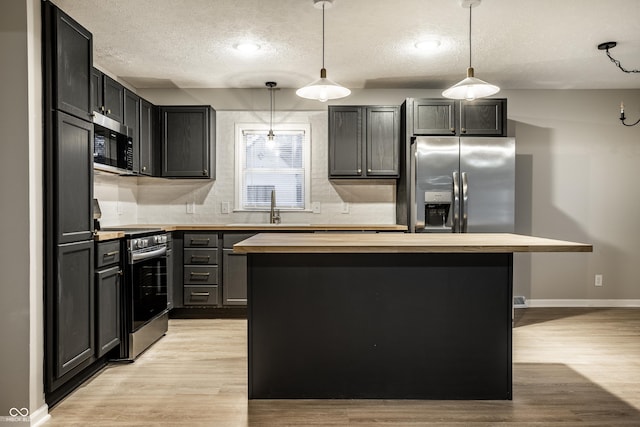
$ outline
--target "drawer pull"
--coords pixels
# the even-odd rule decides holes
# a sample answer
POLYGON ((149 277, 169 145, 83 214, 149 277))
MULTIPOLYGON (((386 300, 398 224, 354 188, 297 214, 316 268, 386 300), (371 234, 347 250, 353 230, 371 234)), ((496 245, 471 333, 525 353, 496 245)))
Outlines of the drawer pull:
POLYGON ((104 254, 103 253, 103 258, 112 257, 113 257, 119 254, 119 251, 110 251, 112 252, 108 252, 104 254))
POLYGON ((210 273, 208 272, 190 272, 191 277, 204 277, 206 278, 210 276, 210 273))
POLYGON ((208 245, 210 241, 210 238, 205 238, 207 239, 201 238, 193 238, 190 240, 192 245, 208 245))
POLYGON ((209 292, 191 292, 191 296, 201 296, 208 297, 210 295, 209 292))
POLYGON ((208 255, 192 255, 191 258, 192 261, 194 261, 198 259, 203 259, 201 260, 209 261, 210 260, 210 256, 208 255))

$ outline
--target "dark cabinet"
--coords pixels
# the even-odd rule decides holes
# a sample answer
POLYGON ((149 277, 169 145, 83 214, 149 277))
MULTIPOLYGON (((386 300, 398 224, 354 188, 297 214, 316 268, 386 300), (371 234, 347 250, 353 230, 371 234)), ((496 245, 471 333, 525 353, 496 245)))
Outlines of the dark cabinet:
POLYGON ((399 171, 400 126, 399 117, 399 106, 329 106, 329 178, 397 178, 399 171))
POLYGON ((247 258, 246 254, 239 254, 233 253, 233 245, 254 235, 254 233, 249 234, 243 233, 225 233, 223 236, 223 257, 222 261, 223 271, 223 278, 222 282, 223 288, 223 304, 230 306, 247 306, 247 258))
POLYGON ((462 101, 443 99, 412 99, 413 117, 413 135, 457 135, 480 136, 506 136, 506 99, 496 98, 497 99, 485 98, 472 101, 462 101))
POLYGON ((219 291, 219 284, 218 233, 206 233, 185 233, 183 240, 183 302, 184 306, 216 306, 220 304, 219 291))
POLYGON ((79 370, 91 363, 95 355, 94 332, 94 293, 92 284, 93 274, 93 241, 82 242, 59 245, 57 249, 57 261, 54 304, 56 309, 54 317, 52 334, 55 341, 55 379, 59 379, 74 370, 79 370))
POLYGON ((124 97, 125 89, 121 84, 93 67, 91 74, 91 84, 90 88, 92 96, 92 109, 97 112, 106 116, 120 123, 124 123, 124 97))
POLYGON ((141 100, 139 96, 132 92, 124 88, 124 97, 123 124, 131 129, 131 137, 133 146, 132 155, 133 172, 137 173, 140 172, 140 138, 141 100))
POLYGON ((47 149, 53 164, 51 170, 55 182, 50 182, 49 190, 53 200, 52 217, 56 219, 55 230, 57 244, 93 239, 92 205, 93 185, 92 179, 93 173, 93 125, 89 122, 85 121, 61 112, 56 112, 55 136, 47 149))
POLYGON ((91 105, 91 75, 92 53, 92 34, 59 9, 48 2, 43 2, 44 22, 43 37, 48 45, 44 48, 45 54, 45 91, 49 107, 54 110, 58 110, 80 118, 84 120, 90 120, 92 112, 91 105))
POLYGON ((95 288, 96 326, 95 330, 96 336, 96 357, 102 357, 109 351, 119 345, 121 341, 121 280, 122 272, 120 262, 120 240, 96 243, 96 259, 95 288))
POLYGON ((208 106, 165 106, 160 108, 162 160, 161 176, 165 177, 188 178, 215 178, 215 172, 212 168, 215 164, 215 110, 208 106))
POLYGON ((142 98, 140 101, 140 121, 139 144, 139 173, 143 175, 154 176, 158 175, 158 167, 160 150, 156 148, 155 139, 157 120, 157 107, 142 98))

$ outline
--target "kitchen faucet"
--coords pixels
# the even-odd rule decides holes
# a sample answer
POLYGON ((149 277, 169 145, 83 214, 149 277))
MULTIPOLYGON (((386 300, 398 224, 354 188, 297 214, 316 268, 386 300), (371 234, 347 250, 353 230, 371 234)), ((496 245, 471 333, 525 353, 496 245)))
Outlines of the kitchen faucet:
POLYGON ((275 209, 276 205, 276 194, 275 189, 271 191, 271 195, 270 216, 270 224, 278 224, 281 222, 280 211, 275 209))

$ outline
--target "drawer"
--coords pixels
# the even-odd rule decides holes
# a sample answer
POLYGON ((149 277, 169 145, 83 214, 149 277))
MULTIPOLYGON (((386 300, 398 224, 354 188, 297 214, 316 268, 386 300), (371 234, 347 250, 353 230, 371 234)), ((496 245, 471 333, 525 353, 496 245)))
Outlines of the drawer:
POLYGON ((189 265, 184 267, 184 275, 183 277, 185 285, 189 284, 202 285, 218 284, 218 266, 197 266, 189 265))
POLYGON ((210 247, 217 248, 218 233, 185 233, 183 243, 184 247, 210 247))
POLYGON ((218 248, 184 248, 184 257, 183 264, 208 264, 213 265, 218 264, 218 248))
POLYGON ((232 233, 227 234, 226 232, 223 236, 223 247, 226 248, 232 249, 234 244, 247 239, 253 236, 258 233, 238 233, 240 234, 232 233))
POLYGON ((217 285, 215 286, 184 286, 184 306, 193 305, 197 305, 201 306, 206 305, 219 305, 219 289, 217 285))
POLYGON ((113 264, 118 264, 120 261, 120 240, 114 240, 110 241, 97 243, 96 254, 96 263, 95 268, 99 268, 113 264))

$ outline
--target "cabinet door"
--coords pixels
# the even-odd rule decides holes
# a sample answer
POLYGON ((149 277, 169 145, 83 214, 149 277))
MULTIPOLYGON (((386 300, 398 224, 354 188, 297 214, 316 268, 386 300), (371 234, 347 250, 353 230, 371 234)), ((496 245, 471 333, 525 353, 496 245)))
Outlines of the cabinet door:
POLYGON ((461 101, 460 129, 460 133, 464 135, 475 136, 506 136, 506 99, 480 99, 472 101, 461 101))
POLYGON ((399 117, 399 107, 367 107, 366 128, 366 175, 370 177, 382 177, 397 178, 399 175, 399 150, 400 146, 399 117))
POLYGON ((247 256, 244 254, 234 254, 232 249, 223 249, 223 305, 247 305, 247 256))
POLYGON ((55 6, 45 3, 46 21, 52 23, 53 34, 49 33, 54 41, 55 52, 50 52, 50 59, 53 63, 51 67, 54 74, 51 84, 54 99, 52 103, 54 108, 85 120, 90 120, 92 112, 91 105, 91 78, 92 56, 92 34, 55 6))
POLYGON ((103 77, 104 103, 105 109, 104 114, 116 121, 123 123, 124 121, 124 87, 116 81, 105 75, 103 77))
POLYGON ((155 133, 155 128, 157 120, 156 115, 156 106, 141 98, 140 109, 139 158, 139 172, 144 175, 154 176, 157 165, 156 160, 158 156, 155 155, 156 151, 154 143, 155 133))
POLYGON ((197 106, 193 107, 161 107, 162 135, 162 177, 179 177, 208 178, 213 176, 210 167, 210 122, 212 118, 212 109, 208 107, 197 106))
POLYGON ((121 317, 120 309, 121 305, 120 301, 121 295, 120 265, 116 266, 96 272, 95 284, 96 304, 96 356, 100 357, 120 344, 121 337, 120 328, 121 317))
POLYGON ((104 109, 103 88, 103 73, 96 69, 92 67, 91 78, 91 88, 92 110, 93 111, 103 114, 104 109))
POLYGON ((56 244, 67 243, 93 239, 93 214, 92 210, 93 188, 93 124, 62 113, 56 113, 56 128, 52 151, 55 164, 53 166, 55 183, 51 191, 54 202, 54 218, 56 218, 56 244))
POLYGON ((433 99, 417 99, 413 101, 413 135, 452 135, 456 134, 457 124, 457 101, 453 100, 433 99))
POLYGON ((131 134, 133 146, 133 172, 140 172, 140 159, 139 155, 140 151, 139 145, 140 119, 140 98, 134 93, 126 89, 124 91, 124 125, 128 127, 132 130, 132 134, 131 134))
POLYGON ((339 107, 329 106, 329 177, 362 177, 363 122, 363 107, 357 107, 341 106, 339 107))
POLYGON ((83 242, 57 246, 57 259, 54 297, 54 349, 56 355, 55 370, 55 377, 59 378, 74 369, 91 363, 95 354, 94 325, 93 256, 94 242, 91 240, 83 242))

